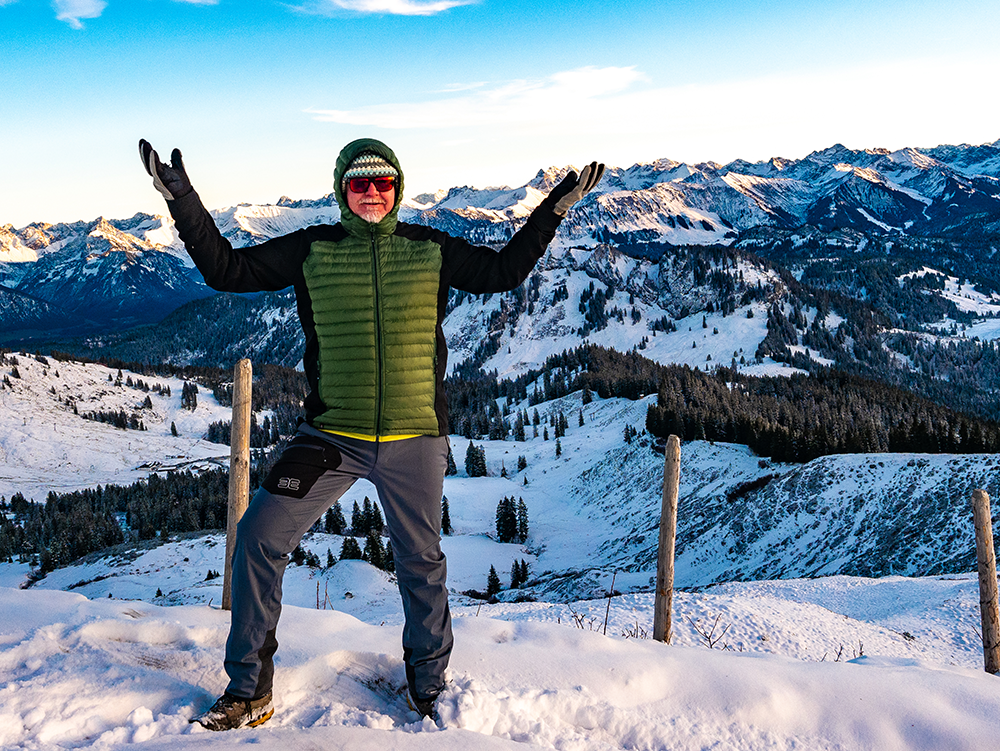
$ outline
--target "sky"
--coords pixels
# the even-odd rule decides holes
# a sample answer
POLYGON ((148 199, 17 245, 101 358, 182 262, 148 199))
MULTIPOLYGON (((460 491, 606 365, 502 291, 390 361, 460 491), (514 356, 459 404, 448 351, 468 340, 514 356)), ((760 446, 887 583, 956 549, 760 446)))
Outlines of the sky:
POLYGON ((209 208, 321 196, 330 192, 334 162, 344 143, 367 135, 387 142, 402 160, 408 196, 455 186, 523 185, 543 168, 599 161, 623 167, 664 157, 689 163, 800 157, 838 143, 854 148, 901 148, 1000 140, 1000 104, 994 93, 1000 67, 1000 9, 994 0, 888 0, 875 4, 859 0, 657 0, 286 0, 0 0, 0 225, 126 217, 166 210, 138 160, 137 139, 146 138, 165 156, 179 146, 194 185, 209 208))

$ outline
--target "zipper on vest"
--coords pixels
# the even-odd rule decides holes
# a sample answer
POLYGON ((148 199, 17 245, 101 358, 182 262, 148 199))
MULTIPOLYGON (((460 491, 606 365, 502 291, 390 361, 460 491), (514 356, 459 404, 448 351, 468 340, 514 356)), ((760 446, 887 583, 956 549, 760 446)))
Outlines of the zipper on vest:
POLYGON ((373 286, 375 341, 376 352, 375 395, 376 399, 375 410, 375 433, 377 438, 381 433, 381 426, 383 400, 382 385, 383 368, 382 317, 382 311, 380 299, 380 273, 377 248, 377 236, 373 225, 370 225, 371 248, 373 265, 373 286))

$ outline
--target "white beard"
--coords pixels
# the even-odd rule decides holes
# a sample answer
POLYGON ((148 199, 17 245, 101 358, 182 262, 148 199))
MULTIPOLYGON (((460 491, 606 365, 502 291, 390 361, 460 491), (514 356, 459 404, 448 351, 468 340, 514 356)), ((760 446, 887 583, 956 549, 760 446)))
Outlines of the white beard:
POLYGON ((365 207, 361 207, 361 212, 359 215, 363 220, 369 223, 378 223, 382 217, 381 207, 373 206, 369 206, 365 207))

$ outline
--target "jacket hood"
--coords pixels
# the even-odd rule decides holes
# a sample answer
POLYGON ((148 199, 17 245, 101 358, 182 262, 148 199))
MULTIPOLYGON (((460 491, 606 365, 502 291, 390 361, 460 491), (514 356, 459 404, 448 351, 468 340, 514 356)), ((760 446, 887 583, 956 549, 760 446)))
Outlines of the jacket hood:
POLYGON ((341 222, 348 231, 355 234, 369 231, 373 226, 349 210, 341 184, 341 178, 353 160, 363 152, 372 152, 385 159, 396 168, 399 173, 396 189, 395 203, 390 211, 374 228, 379 234, 390 234, 395 230, 398 212, 401 204, 404 185, 403 172, 396 156, 390 148, 379 140, 368 138, 363 138, 351 142, 342 149, 337 159, 334 174, 334 189, 336 198, 341 211, 341 222))

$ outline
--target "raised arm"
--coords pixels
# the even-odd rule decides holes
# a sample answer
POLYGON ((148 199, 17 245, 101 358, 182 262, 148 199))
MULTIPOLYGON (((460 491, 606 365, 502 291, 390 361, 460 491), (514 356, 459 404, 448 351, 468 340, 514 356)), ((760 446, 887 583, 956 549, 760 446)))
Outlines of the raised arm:
POLYGON ((461 239, 454 239, 446 246, 444 262, 451 272, 447 280, 451 287, 476 294, 507 291, 520 285, 532 270, 554 237, 556 230, 570 208, 596 186, 604 172, 604 164, 593 162, 582 169, 579 176, 572 170, 549 194, 532 213, 525 224, 499 252, 473 245, 461 239))
POLYGON ((139 140, 140 158, 156 189, 164 197, 180 237, 187 251, 209 286, 219 291, 242 292, 275 291, 295 284, 301 277, 302 260, 308 252, 308 242, 302 230, 253 246, 237 249, 223 236, 193 188, 184 167, 180 149, 173 148, 170 165, 161 162, 155 150, 146 140, 139 140))

